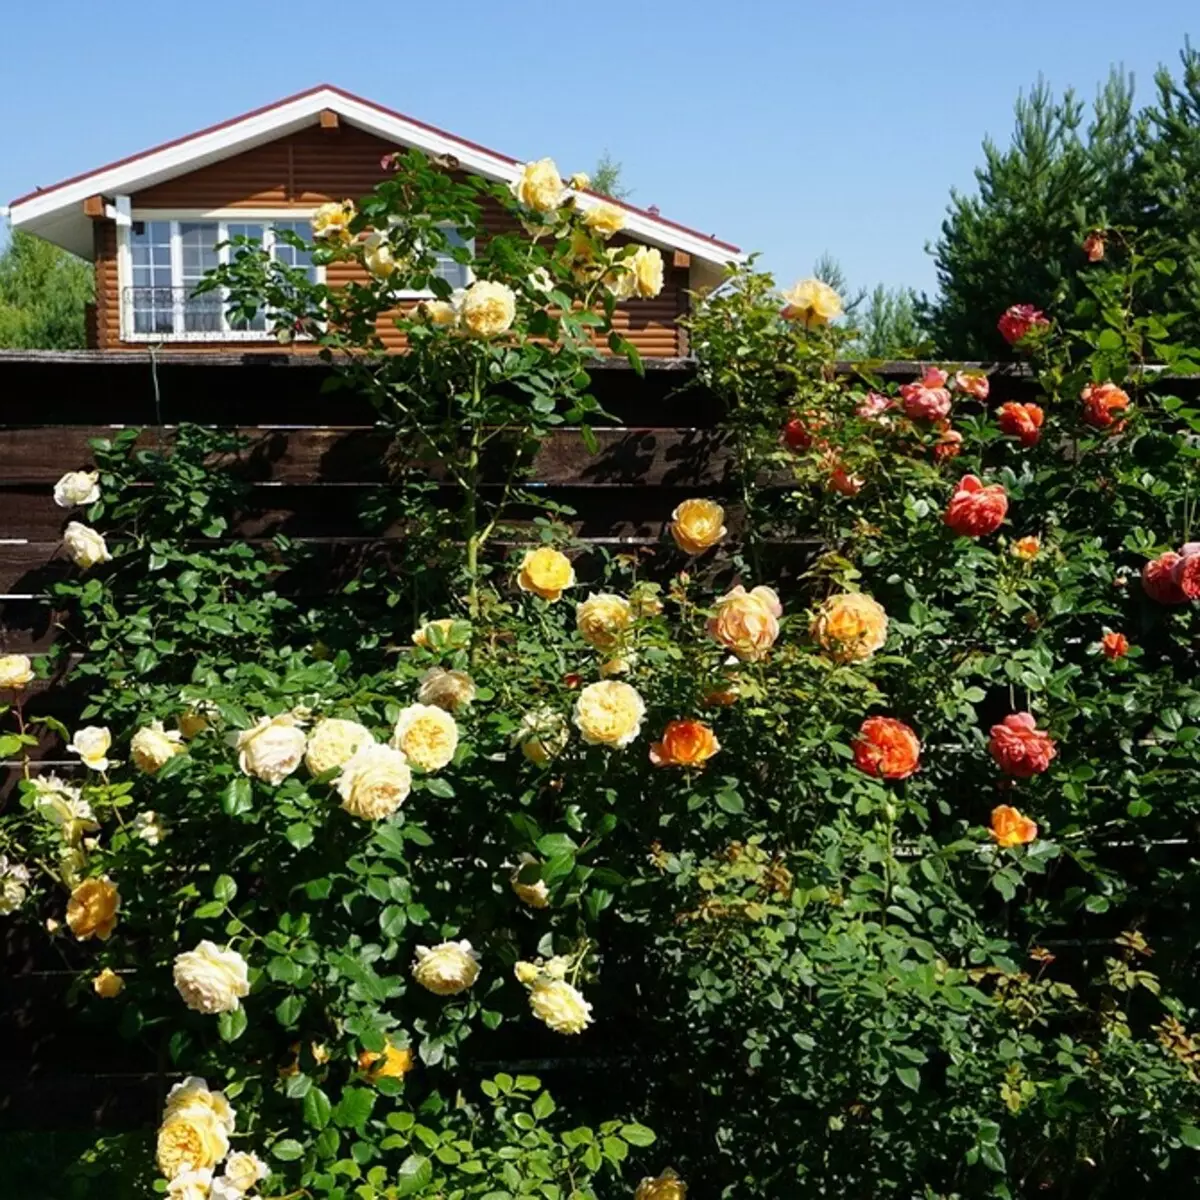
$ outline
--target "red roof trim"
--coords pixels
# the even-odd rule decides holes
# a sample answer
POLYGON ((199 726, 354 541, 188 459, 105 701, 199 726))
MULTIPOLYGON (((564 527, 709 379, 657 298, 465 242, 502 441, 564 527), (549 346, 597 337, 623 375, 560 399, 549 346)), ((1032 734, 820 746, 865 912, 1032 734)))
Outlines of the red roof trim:
MULTIPOLYGON (((10 207, 15 207, 30 200, 43 197, 58 190, 204 136, 217 132, 321 92, 328 92, 373 109, 387 117, 402 120, 438 136, 501 160, 511 165, 520 165, 519 160, 349 92, 334 85, 320 84, 277 101, 107 164, 21 196, 11 202, 10 207)), ((706 240, 718 246, 740 254, 739 247, 623 201, 602 197, 589 190, 588 194, 601 198, 648 220, 706 240)))

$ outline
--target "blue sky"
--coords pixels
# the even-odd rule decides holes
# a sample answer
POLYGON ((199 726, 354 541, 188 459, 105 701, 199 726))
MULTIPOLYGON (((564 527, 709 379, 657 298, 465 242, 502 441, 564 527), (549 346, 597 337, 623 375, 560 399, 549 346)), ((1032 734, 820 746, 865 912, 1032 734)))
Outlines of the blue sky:
POLYGON ((1144 97, 1157 64, 1174 61, 1187 33, 1200 34, 1196 0, 1156 0, 1133 7, 1113 0, 1051 0, 1033 7, 965 0, 809 0, 645 0, 641 3, 392 3, 353 6, 303 0, 126 7, 57 0, 49 4, 11 4, 4 15, 3 126, 0 135, 0 202, 324 81, 521 158, 553 155, 563 170, 590 169, 606 147, 622 163, 634 202, 763 254, 782 284, 806 273, 825 249, 837 256, 853 284, 934 286, 926 243, 936 237, 951 187, 970 188, 985 132, 1007 140, 1014 97, 1042 74, 1059 90, 1072 84, 1089 99, 1113 63, 1134 71, 1144 97))

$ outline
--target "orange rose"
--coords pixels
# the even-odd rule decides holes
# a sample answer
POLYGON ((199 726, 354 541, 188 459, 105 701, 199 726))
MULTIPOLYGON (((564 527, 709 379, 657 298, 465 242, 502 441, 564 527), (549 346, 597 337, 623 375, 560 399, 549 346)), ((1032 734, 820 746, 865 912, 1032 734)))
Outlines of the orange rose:
POLYGON ((765 657, 779 635, 779 617, 783 613, 778 598, 772 589, 760 586, 748 592, 739 584, 718 601, 714 614, 707 623, 707 631, 712 638, 744 661, 758 661, 765 657))
POLYGON ((1046 732, 1037 729, 1035 719, 1028 711, 1009 715, 1003 722, 992 727, 989 749, 994 759, 1004 772, 1019 778, 1027 778, 1046 771, 1057 753, 1054 742, 1046 732))
POLYGON ((1100 261, 1104 258, 1106 249, 1105 240, 1101 232, 1093 231, 1084 240, 1082 248, 1089 262, 1094 263, 1100 261))
POLYGON ((1038 826, 1033 820, 1025 816, 1016 808, 1006 805, 999 805, 992 811, 990 831, 992 836, 1001 848, 1009 848, 1030 843, 1038 837, 1038 826))
POLYGON ((699 555, 718 543, 727 533, 724 523, 725 512, 720 505, 707 499, 690 499, 682 502, 673 512, 670 532, 678 547, 689 555, 699 555))
POLYGON ((885 610, 871 597, 861 593, 845 593, 829 597, 816 613, 809 632, 827 654, 839 662, 865 661, 884 645, 887 637, 888 619, 885 610))
POLYGON ((1105 633, 1101 641, 1101 648, 1105 656, 1112 660, 1123 658, 1129 650, 1129 641, 1123 633, 1110 631, 1105 633))
POLYGON ((650 759, 654 766, 677 766, 701 768, 719 751, 720 745, 710 726, 701 721, 690 719, 669 721, 660 741, 650 747, 650 759))
POLYGON ((1018 437, 1024 447, 1033 447, 1040 439, 1042 426, 1044 422, 1044 412, 1039 405, 1009 402, 1002 405, 998 411, 997 417, 999 426, 1004 433, 1018 437))
POLYGON ((1040 538, 1030 535, 1018 539, 1012 546, 1010 552, 1014 557, 1027 561, 1031 561, 1039 555, 1041 548, 1040 538))
POLYGON ((886 779, 899 780, 907 778, 918 769, 921 744, 916 734, 907 724, 894 718, 882 717, 870 717, 863 721, 858 736, 852 744, 856 766, 867 774, 886 779))
POLYGON ((1006 492, 1000 484, 985 486, 978 477, 968 474, 961 479, 945 513, 944 522, 959 536, 978 537, 994 532, 1003 522, 1007 511, 1008 503, 1006 492))
POLYGON ((934 444, 933 455, 936 462, 940 463, 958 456, 962 449, 964 439, 962 434, 951 427, 949 421, 939 421, 934 426, 934 430, 939 433, 938 441, 934 444))
POLYGON ((1111 382, 1100 384, 1090 384, 1083 389, 1080 396, 1084 406, 1083 419, 1085 423, 1099 429, 1113 428, 1115 432, 1123 427, 1124 422, 1117 420, 1116 414, 1124 412, 1130 405, 1130 398, 1126 392, 1111 382))
POLYGON ((1172 551, 1168 551, 1145 564, 1142 571, 1142 588, 1149 597, 1159 603, 1172 605, 1185 604, 1188 598, 1177 580, 1177 571, 1184 557, 1172 551))
POLYGON ((401 1079, 412 1069, 414 1062, 412 1051, 406 1047, 395 1047, 389 1040, 382 1053, 363 1050, 358 1057, 358 1066, 367 1076, 370 1081, 374 1082, 382 1078, 394 1078, 401 1079))
POLYGON ((978 370, 964 370, 957 373, 955 377, 955 383, 959 390, 979 400, 987 400, 990 388, 989 381, 986 373, 978 370))

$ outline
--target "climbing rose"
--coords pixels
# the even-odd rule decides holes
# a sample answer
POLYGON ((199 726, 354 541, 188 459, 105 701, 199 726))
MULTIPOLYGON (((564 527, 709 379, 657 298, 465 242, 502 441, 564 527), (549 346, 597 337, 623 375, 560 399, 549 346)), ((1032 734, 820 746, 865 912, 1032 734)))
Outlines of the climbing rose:
POLYGON ((411 791, 412 773, 405 754, 393 746, 380 745, 371 740, 362 743, 354 753, 343 765, 334 785, 342 801, 342 809, 363 820, 381 820, 392 815, 401 807, 411 791))
POLYGON ((1023 446, 1031 447, 1037 444, 1040 439, 1042 426, 1044 422, 1044 413, 1040 406, 1030 403, 1009 402, 1002 405, 998 411, 997 417, 999 426, 1004 433, 1018 437, 1023 446))
POLYGON ((333 717, 319 720, 307 738, 304 760, 309 771, 316 776, 345 765, 362 746, 374 742, 374 737, 366 727, 353 720, 333 717))
POLYGON ((248 966, 242 955, 232 950, 223 950, 211 941, 201 940, 194 950, 182 953, 175 957, 173 975, 176 988, 188 1007, 203 1014, 216 1014, 236 1011, 240 1006, 240 1000, 249 994, 248 966))
POLYGON ((352 200, 347 199, 340 202, 328 202, 318 207, 312 218, 313 239, 347 243, 350 237, 349 225, 356 215, 356 206, 352 200))
POLYGON ((906 415, 911 419, 933 421, 944 419, 949 413, 951 406, 951 395, 946 386, 947 372, 934 367, 928 367, 920 381, 903 385, 900 389, 906 415))
POLYGON ((392 736, 391 745, 402 752, 410 763, 425 772, 433 772, 441 769, 450 763, 457 749, 459 737, 457 725, 452 715, 441 706, 414 702, 400 712, 392 736))
POLYGON ((0 655, 0 690, 11 689, 15 690, 23 688, 34 679, 34 673, 31 661, 28 656, 22 654, 0 655))
POLYGON ((985 486, 978 477, 968 474, 961 479, 945 513, 944 522, 959 536, 978 537, 995 532, 1003 522, 1008 508, 1008 501, 1004 488, 998 484, 985 486))
POLYGON ((586 686, 580 693, 574 709, 574 722, 588 745, 603 745, 619 749, 628 745, 639 735, 645 712, 645 704, 638 692, 629 684, 613 680, 606 680, 586 686))
POLYGON ((1182 556, 1172 551, 1168 551, 1145 564, 1142 571, 1142 581, 1143 589, 1150 598, 1161 604, 1174 605, 1186 603, 1188 598, 1177 579, 1176 570, 1184 561, 1182 556))
POLYGON ((239 755, 239 767, 243 774, 254 776, 272 785, 277 785, 299 767, 306 749, 306 735, 294 713, 284 713, 271 717, 262 717, 253 728, 236 733, 234 740, 239 755))
POLYGON ((625 227, 626 215, 622 209, 610 203, 601 202, 588 209, 583 216, 583 223, 604 239, 607 239, 625 227))
POLYGON ((781 313, 785 320, 801 322, 806 325, 824 325, 841 315, 843 308, 842 299, 835 290, 821 280, 810 278, 800 281, 782 295, 785 303, 781 313))
POLYGON ((860 401, 856 408, 856 415, 862 419, 884 426, 890 424, 890 419, 885 415, 894 405, 894 401, 885 395, 871 391, 860 401))
POLYGON ((897 719, 877 716, 865 719, 853 744, 853 749, 856 766, 865 773, 886 779, 899 780, 907 778, 918 769, 921 746, 916 734, 908 725, 897 719))
POLYGON ((654 766, 678 766, 702 768, 721 747, 711 727, 704 722, 692 719, 669 721, 665 729, 661 740, 650 747, 650 760, 654 766))
POLYGON ((459 312, 463 324, 470 333, 481 338, 505 333, 515 321, 516 294, 507 285, 485 280, 479 280, 470 286, 462 300, 459 312))
POLYGON ((1038 834, 1038 825, 1015 808, 1007 805, 999 805, 992 812, 990 832, 1002 849, 1030 843, 1035 840, 1038 834))
POLYGON ((53 495, 56 506, 68 508, 93 504, 100 498, 101 493, 98 482, 99 472, 72 471, 61 477, 55 485, 53 495))
POLYGON ((531 1011, 553 1031, 562 1034, 580 1034, 592 1021, 592 1006, 573 985, 561 979, 539 979, 532 984, 529 991, 529 1000, 531 1011))
POLYGON ((1100 384, 1088 384, 1081 393, 1084 408, 1083 419, 1086 424, 1099 429, 1122 427, 1123 422, 1118 422, 1115 414, 1123 412, 1130 406, 1130 398, 1126 392, 1111 382, 1100 384))
POLYGON ((520 567, 517 578, 518 587, 523 591, 531 592, 550 602, 554 602, 561 598, 562 592, 575 584, 575 572, 570 560, 561 552, 550 547, 541 547, 526 553, 520 567))
POLYGON ((92 979, 92 986, 96 995, 105 999, 115 998, 123 989, 125 985, 120 976, 109 968, 105 967, 92 979))
POLYGON ((103 536, 95 530, 77 521, 70 521, 63 533, 63 542, 68 555, 75 565, 85 570, 111 560, 111 556, 103 536))
POLYGON ((445 942, 433 947, 417 946, 412 972, 417 983, 436 995, 445 996, 457 994, 470 988, 476 980, 480 972, 480 957, 468 941, 463 940, 456 942, 445 942))
POLYGON ((644 299, 656 298, 661 292, 664 282, 664 262, 660 250, 654 247, 639 246, 631 258, 626 260, 633 283, 633 293, 638 297, 644 299))
POLYGON ((540 160, 524 164, 519 175, 510 184, 510 192, 522 205, 541 213, 551 213, 561 206, 568 194, 554 161, 548 157, 540 160))
POLYGON ((997 326, 1001 334, 1010 345, 1014 345, 1022 341, 1033 329, 1049 327, 1050 321, 1046 316, 1032 305, 1022 304, 1011 306, 1000 318, 997 326))
POLYGON ((1101 641, 1101 647, 1105 656, 1113 660, 1122 658, 1127 654, 1129 647, 1128 639, 1122 632, 1105 632, 1101 641))
POLYGON ((601 650, 609 650, 616 646, 625 632, 632 626, 634 619, 633 609, 629 601, 618 595, 610 593, 593 593, 576 606, 576 627, 584 641, 594 648, 601 650))
POLYGON ((1055 744, 1048 734, 1037 729, 1035 718, 1028 711, 1008 715, 1003 722, 992 727, 989 749, 993 758, 1004 772, 1019 778, 1027 778, 1046 771, 1056 755, 1055 744))
POLYGON ((723 539, 728 532, 724 524, 725 513, 722 506, 713 501, 699 498, 684 500, 673 512, 670 532, 678 547, 686 553, 693 556, 700 555, 723 539))
POLYGON ((448 670, 441 667, 432 667, 422 675, 419 682, 418 699, 422 704, 434 705, 452 713, 467 707, 474 702, 477 692, 476 685, 468 673, 460 670, 448 670))
POLYGON ((364 1050, 358 1055, 358 1065, 372 1083, 382 1078, 402 1078, 412 1069, 414 1062, 412 1051, 407 1047, 397 1047, 388 1040, 382 1053, 364 1050))
POLYGON ((161 721, 156 720, 149 725, 138 730, 131 739, 130 748, 131 759, 139 770, 147 774, 154 774, 159 770, 175 755, 186 752, 182 742, 182 734, 177 731, 165 731, 161 721))
POLYGON ((118 888, 106 877, 92 877, 84 880, 76 886, 71 894, 66 911, 67 924, 76 938, 81 941, 96 937, 105 942, 110 937, 116 924, 120 898, 118 888))
POLYGON ((974 370, 964 370, 957 373, 955 377, 955 383, 959 390, 981 401, 987 399, 990 389, 989 379, 985 372, 974 370))
POLYGON ((759 586, 747 593, 742 585, 737 585, 717 602, 715 609, 706 626, 709 636, 745 662, 759 661, 764 658, 779 636, 779 618, 783 613, 777 594, 769 587, 759 586))
POLYGON ((865 482, 861 476, 849 473, 842 462, 835 457, 828 460, 830 472, 825 483, 826 490, 850 497, 857 495, 862 489, 865 482))
POLYGON ((844 593, 829 597, 815 614, 809 633, 828 655, 839 662, 860 662, 868 659, 886 643, 888 628, 888 618, 884 609, 870 596, 860 593, 844 593))
POLYGON ((793 414, 785 424, 782 431, 782 440, 790 449, 800 452, 809 450, 813 443, 813 436, 808 427, 800 417, 793 414))

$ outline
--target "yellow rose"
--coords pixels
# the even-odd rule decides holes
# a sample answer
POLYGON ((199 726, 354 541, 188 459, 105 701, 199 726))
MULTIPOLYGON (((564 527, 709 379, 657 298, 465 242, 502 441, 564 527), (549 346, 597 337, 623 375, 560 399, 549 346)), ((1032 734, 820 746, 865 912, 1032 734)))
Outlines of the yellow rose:
POLYGON ((629 602, 618 594, 600 593, 591 595, 576 606, 576 625, 581 636, 591 646, 600 650, 608 650, 613 648, 633 623, 633 611, 629 602))
POLYGON ((125 986, 120 976, 110 969, 106 967, 92 979, 93 991, 101 998, 109 999, 117 997, 125 986))
POLYGON ((227 1133, 233 1133, 236 1123, 235 1112, 223 1092, 210 1090, 202 1077, 188 1077, 173 1086, 168 1094, 164 1110, 164 1119, 181 1111, 198 1109, 210 1112, 227 1133))
POLYGON ((111 745, 111 734, 107 728, 89 726, 79 730, 74 734, 67 748, 71 752, 79 755, 82 761, 89 769, 101 772, 107 771, 109 764, 107 752, 111 745))
POLYGON ((592 1022, 592 1006, 573 985, 561 979, 539 979, 530 986, 529 1003, 534 1015, 544 1022, 552 1031, 564 1034, 579 1034, 592 1022))
POLYGON ((521 863, 511 876, 510 883, 512 890, 522 902, 532 908, 541 909, 547 908, 551 899, 547 883, 541 878, 528 882, 522 882, 521 874, 524 869, 536 865, 536 860, 530 855, 524 853, 521 857, 521 863))
POLYGON ((471 334, 481 337, 490 337, 504 333, 512 326, 516 313, 516 297, 514 292, 504 284, 481 280, 471 285, 462 300, 460 313, 463 324, 471 334))
POLYGON ((311 774, 318 775, 345 765, 362 746, 372 743, 374 738, 370 731, 356 721, 340 718, 326 718, 318 722, 313 728, 307 739, 304 761, 311 774))
POLYGON ((760 586, 748 592, 739 584, 718 601, 713 615, 706 624, 709 635, 743 661, 752 662, 764 658, 779 636, 779 617, 782 611, 778 598, 772 589, 760 586))
POLYGON ((621 748, 631 743, 638 736, 645 713, 645 704, 636 690, 629 684, 613 680, 604 680, 589 685, 582 690, 575 705, 574 720, 586 743, 621 748))
POLYGON ((551 602, 558 601, 564 590, 575 585, 575 572, 570 560, 561 552, 548 546, 526 552, 517 576, 517 583, 521 590, 533 593, 551 602))
POLYGON ((234 950, 223 950, 211 941, 202 940, 194 950, 179 954, 174 961, 173 975, 176 988, 186 1005, 194 1011, 210 1014, 236 1011, 240 1006, 240 1000, 249 994, 248 968, 245 959, 234 950))
POLYGON ((480 971, 479 956, 473 949, 469 941, 463 940, 458 942, 446 942, 434 947, 418 946, 412 970, 418 984, 437 995, 446 996, 457 994, 470 988, 478 977, 480 971))
POLYGON ((576 190, 582 190, 588 188, 591 182, 590 176, 585 172, 576 172, 569 177, 569 186, 576 190))
POLYGON ((256 777, 268 783, 276 785, 296 771, 303 758, 306 746, 305 734, 294 714, 285 713, 272 717, 262 717, 254 728, 236 734, 234 740, 239 756, 239 767, 243 774, 256 777))
POLYGON ((93 877, 84 880, 75 887, 69 899, 66 915, 67 923, 75 937, 81 941, 96 937, 103 941, 110 937, 116 924, 120 898, 118 888, 106 877, 93 877))
POLYGON ((453 717, 442 708, 433 705, 418 703, 407 706, 399 715, 392 737, 392 745, 401 750, 410 762, 421 770, 428 772, 439 770, 453 759, 458 743, 458 729, 453 717))
POLYGON ((216 1193, 211 1190, 213 1182, 213 1173, 211 1169, 193 1170, 185 1169, 168 1181, 166 1195, 172 1200, 210 1200, 216 1193))
POLYGON ((100 498, 101 492, 98 484, 99 472, 72 471, 62 476, 55 485, 53 493, 55 504, 63 509, 93 504, 100 498))
POLYGON ((330 202, 319 206, 311 219, 314 239, 347 243, 350 237, 349 226, 356 215, 356 208, 352 200, 347 199, 340 202, 330 202))
POLYGON ((783 314, 786 319, 800 321, 807 325, 823 325, 839 316, 843 310, 841 298, 829 285, 814 277, 799 282, 790 290, 783 293, 785 304, 783 314))
POLYGON ((364 264, 369 272, 378 279, 386 280, 394 273, 398 265, 392 253, 391 247, 384 235, 373 231, 366 239, 364 246, 364 264))
POLYGON ((464 646, 470 642, 470 627, 468 623, 451 618, 442 618, 427 622, 414 632, 412 636, 413 644, 426 649, 439 649, 464 646))
POLYGON ((607 239, 624 228, 626 221, 625 212, 613 204, 602 202, 590 208, 583 214, 583 223, 602 237, 607 239))
POLYGON ((190 740, 207 731, 210 727, 209 716, 212 715, 207 706, 201 705, 188 709, 176 718, 177 727, 184 740, 190 740))
POLYGON ((182 743, 182 735, 177 731, 165 731, 161 721, 155 720, 151 725, 138 730, 131 739, 130 752, 132 760, 137 768, 147 774, 156 774, 174 755, 186 752, 182 743))
POLYGON ((411 791, 412 775, 406 756, 396 748, 372 742, 363 744, 344 765, 335 783, 344 810, 357 817, 368 820, 380 820, 393 814, 401 807, 411 791))
POLYGON ((401 1079, 412 1069, 414 1062, 412 1051, 406 1047, 395 1047, 388 1041, 382 1054, 364 1050, 358 1057, 359 1068, 367 1075, 370 1081, 374 1082, 381 1078, 396 1078, 401 1079))
POLYGON ((523 984, 528 985, 537 980, 540 974, 539 968, 533 963, 525 961, 519 961, 515 964, 514 971, 515 977, 523 984))
POLYGON ((224 1165, 224 1169, 220 1180, 239 1193, 245 1194, 269 1174, 268 1166, 256 1155, 250 1152, 239 1151, 229 1155, 224 1165))
POLYGON ((50 774, 33 779, 36 811, 58 828, 63 841, 67 846, 76 847, 80 844, 85 834, 97 832, 100 828, 90 804, 82 798, 81 790, 71 785, 56 775, 50 774))
POLYGON ((672 514, 670 532, 678 547, 689 555, 700 555, 722 540, 728 532, 724 524, 725 513, 723 508, 715 502, 705 499, 688 499, 679 504, 672 514))
POLYGON ((199 1101, 167 1107, 157 1138, 156 1159, 160 1170, 169 1180, 190 1171, 210 1171, 229 1151, 229 1131, 212 1107, 199 1101))
POLYGON ((661 293, 664 283, 664 262, 660 251, 653 247, 639 246, 629 263, 634 285, 634 292, 638 297, 647 299, 656 297, 661 293))
POLYGON ((565 718, 548 707, 542 706, 525 714, 513 738, 514 745, 519 745, 525 757, 538 766, 544 766, 564 750, 568 742, 569 732, 565 718))
POLYGON ((884 609, 871 597, 861 593, 844 593, 828 598, 815 615, 810 630, 812 636, 830 657, 839 662, 866 661, 886 643, 888 630, 888 618, 884 609))
POLYGON ((26 655, 20 654, 0 656, 0 690, 11 689, 16 690, 24 687, 33 680, 34 674, 31 661, 26 655))
POLYGON ((459 319, 459 310, 457 306, 449 301, 433 299, 421 301, 417 306, 416 311, 417 318, 434 327, 448 327, 456 325, 459 319))
POLYGON ((537 161, 524 164, 518 177, 511 182, 510 191, 517 200, 527 207, 541 213, 551 213, 561 206, 567 195, 562 179, 553 160, 548 157, 537 161))
POLYGON ((78 522, 72 521, 67 526, 63 535, 64 546, 73 563, 84 570, 111 560, 104 537, 95 530, 78 522))
POLYGON ((635 1192, 635 1200, 686 1200, 687 1186, 677 1175, 673 1169, 668 1168, 656 1178, 647 1177, 642 1179, 635 1192))
POLYGON ((418 699, 423 704, 434 705, 450 712, 469 706, 476 697, 476 685, 467 673, 459 670, 448 670, 435 666, 422 675, 418 692, 418 699))

